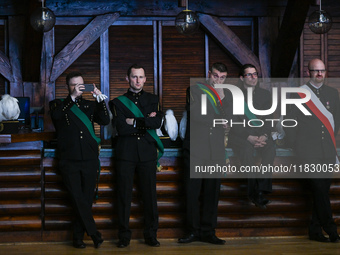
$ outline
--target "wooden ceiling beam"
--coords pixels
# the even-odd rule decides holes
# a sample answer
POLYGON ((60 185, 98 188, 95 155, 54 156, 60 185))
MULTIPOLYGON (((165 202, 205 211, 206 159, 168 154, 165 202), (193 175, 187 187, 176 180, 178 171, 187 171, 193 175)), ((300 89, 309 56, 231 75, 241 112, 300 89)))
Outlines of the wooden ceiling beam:
POLYGON ((260 62, 258 58, 232 30, 220 19, 217 17, 205 14, 199 14, 199 19, 201 23, 207 30, 241 65, 248 63, 250 63, 256 66, 257 70, 261 73, 261 67, 260 62))
POLYGON ((0 74, 2 74, 5 78, 11 82, 15 82, 14 81, 12 74, 12 69, 10 61, 8 57, 1 51, 0 52, 0 74))
POLYGON ((281 26, 279 32, 278 37, 275 44, 272 56, 272 77, 288 77, 292 66, 295 55, 299 45, 301 35, 308 12, 310 5, 314 0, 302 0, 298 1, 294 0, 288 0, 281 26))
POLYGON ((50 82, 55 81, 75 60, 91 45, 99 38, 101 34, 111 26, 119 17, 119 13, 114 13, 112 14, 108 14, 95 17, 70 43, 55 56, 53 64, 52 71, 50 78, 50 82))

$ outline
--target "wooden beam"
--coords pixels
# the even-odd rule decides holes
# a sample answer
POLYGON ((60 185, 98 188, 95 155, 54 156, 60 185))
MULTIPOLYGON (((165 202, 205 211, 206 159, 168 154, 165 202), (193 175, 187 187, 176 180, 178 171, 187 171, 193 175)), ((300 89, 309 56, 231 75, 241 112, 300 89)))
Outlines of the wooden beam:
MULTIPOLYGON (((60 0, 46 0, 46 6, 52 10, 56 16, 88 16, 101 15, 112 12, 120 12, 122 16, 175 16, 182 11, 185 5, 182 7, 179 6, 179 2, 183 2, 183 0, 124 0, 114 0, 110 1, 104 0, 84 0, 80 1, 60 0)), ((189 9, 199 12, 208 13, 219 16, 256 16, 265 16, 272 15, 275 11, 276 8, 281 8, 285 1, 281 0, 257 0, 259 1, 249 0, 228 1, 222 0, 205 0, 195 1, 189 0, 189 9), (268 7, 268 2, 270 2, 270 10, 268 7)), ((24 14, 25 10, 24 5, 26 0, 1 0, 0 16, 24 14), (8 3, 3 4, 4 1, 8 3)))
POLYGON ((100 75, 101 79, 100 84, 100 88, 101 92, 107 96, 108 96, 108 100, 106 101, 110 100, 109 95, 110 97, 110 75, 109 64, 110 60, 109 55, 109 30, 107 30, 103 32, 103 33, 100 37, 100 75))
POLYGON ((55 57, 52 69, 52 73, 50 79, 51 82, 55 81, 84 51, 98 39, 103 32, 107 30, 112 23, 118 19, 120 15, 117 13, 112 14, 108 14, 100 16, 95 17, 73 40, 62 50, 55 57))
MULTIPOLYGON (((183 7, 179 7, 179 1, 169 0, 160 0, 156 1, 152 0, 131 0, 127 1, 115 0, 111 1, 103 0, 92 1, 92 0, 75 1, 63 0, 50 0, 45 4, 58 16, 76 16, 99 15, 106 13, 119 11, 122 16, 175 16, 183 10, 183 7)), ((199 12, 210 13, 219 16, 266 16, 269 12, 267 6, 268 5, 267 0, 256 1, 252 0, 224 1, 226 0, 201 0, 199 1, 189 1, 189 9, 199 12)), ((274 2, 279 0, 270 0, 274 2)))
POLYGON ((24 16, 17 16, 13 17, 11 15, 8 19, 9 41, 9 59, 11 64, 12 70, 12 77, 10 85, 10 95, 15 97, 16 96, 23 96, 23 92, 22 67, 22 53, 24 33, 24 20, 25 22, 24 16))
POLYGON ((268 17, 260 17, 258 20, 258 32, 259 56, 260 66, 261 64, 262 76, 263 78, 267 78, 271 77, 271 56, 274 45, 274 43, 277 37, 278 33, 279 26, 278 22, 278 18, 268 17))
POLYGON ((302 0, 298 1, 294 0, 288 0, 282 23, 281 25, 272 56, 272 77, 289 77, 290 72, 295 55, 299 45, 299 42, 306 18, 312 0, 302 0))
POLYGON ((12 70, 9 58, 1 51, 0 52, 0 72, 5 78, 11 82, 13 82, 12 70))
POLYGON ((223 21, 216 17, 205 14, 199 14, 199 19, 201 23, 212 35, 231 55, 235 57, 238 62, 242 65, 248 63, 255 65, 259 73, 261 73, 261 66, 258 58, 242 41, 223 21))
POLYGON ((41 85, 40 83, 42 95, 44 99, 44 130, 50 131, 54 131, 54 126, 49 115, 49 102, 55 98, 55 81, 49 83, 52 70, 53 58, 55 53, 54 36, 54 27, 53 29, 45 33, 43 39, 43 46, 41 56, 41 64, 40 71, 41 79, 40 77, 41 85))

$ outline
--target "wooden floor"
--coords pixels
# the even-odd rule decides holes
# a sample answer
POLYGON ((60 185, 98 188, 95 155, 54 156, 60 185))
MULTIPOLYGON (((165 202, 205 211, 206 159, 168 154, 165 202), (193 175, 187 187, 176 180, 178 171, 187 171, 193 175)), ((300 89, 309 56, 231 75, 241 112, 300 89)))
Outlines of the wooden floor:
POLYGON ((86 241, 87 246, 86 249, 76 249, 71 246, 71 243, 58 243, 54 242, 48 243, 12 243, 0 244, 0 254, 5 255, 33 255, 37 254, 60 255, 83 254, 87 255, 92 254, 110 255, 115 254, 132 254, 137 255, 141 254, 158 255, 189 255, 193 254, 198 255, 241 255, 245 254, 254 255, 274 255, 278 254, 287 255, 299 254, 320 255, 333 255, 340 254, 340 243, 321 243, 310 241, 304 237, 272 237, 268 238, 226 238, 226 245, 221 246, 198 242, 187 244, 178 244, 175 239, 159 239, 161 247, 151 247, 147 246, 140 240, 132 240, 130 246, 126 248, 117 248, 114 241, 105 241, 99 249, 95 249, 91 241, 86 241))

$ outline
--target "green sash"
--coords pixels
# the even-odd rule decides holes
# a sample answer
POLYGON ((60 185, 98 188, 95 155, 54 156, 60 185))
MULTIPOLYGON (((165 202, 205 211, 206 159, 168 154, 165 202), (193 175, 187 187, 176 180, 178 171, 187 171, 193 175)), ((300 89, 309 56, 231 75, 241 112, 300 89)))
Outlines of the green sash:
POLYGON ((217 103, 218 99, 215 97, 213 92, 206 86, 200 83, 197 83, 198 87, 207 95, 210 102, 216 114, 220 114, 220 113, 217 107, 217 103))
POLYGON ((79 109, 80 108, 75 105, 77 104, 75 104, 70 108, 73 113, 82 121, 87 128, 93 138, 97 143, 99 145, 101 141, 102 140, 95 135, 93 126, 91 122, 85 113, 79 109))
MULTIPOLYGON (((130 99, 123 95, 116 98, 118 99, 133 113, 136 118, 143 118, 144 116, 142 112, 140 110, 130 99)), ((164 153, 164 148, 163 144, 157 135, 155 129, 147 129, 147 131, 156 142, 157 144, 158 152, 157 165, 158 169, 160 167, 159 160, 162 156, 164 153)))
MULTIPOLYGON (((85 113, 79 109, 79 108, 75 103, 70 109, 83 123, 86 126, 92 137, 97 143, 99 145, 101 141, 101 139, 96 136, 94 130, 93 126, 91 122, 85 113)), ((101 168, 100 160, 98 158, 99 165, 98 163, 99 168, 98 169, 98 173, 96 187, 95 196, 95 200, 98 200, 98 185, 100 176, 101 168)), ((63 100, 64 99, 60 100, 63 101, 63 100)))
MULTIPOLYGON (((197 83, 197 86, 207 95, 210 102, 215 112, 215 113, 219 115, 220 113, 217 107, 217 105, 220 100, 221 99, 217 98, 218 97, 213 95, 217 92, 211 91, 211 89, 205 85, 201 83, 197 83)), ((229 161, 229 159, 226 149, 225 151, 225 157, 226 161, 229 161)), ((221 103, 222 105, 222 102, 221 103)))
MULTIPOLYGON (((244 105, 244 110, 245 114, 248 119, 249 120, 258 119, 249 109, 247 104, 245 100, 244 105)), ((261 124, 261 122, 259 121, 252 121, 252 124, 255 126, 260 126, 261 124)))

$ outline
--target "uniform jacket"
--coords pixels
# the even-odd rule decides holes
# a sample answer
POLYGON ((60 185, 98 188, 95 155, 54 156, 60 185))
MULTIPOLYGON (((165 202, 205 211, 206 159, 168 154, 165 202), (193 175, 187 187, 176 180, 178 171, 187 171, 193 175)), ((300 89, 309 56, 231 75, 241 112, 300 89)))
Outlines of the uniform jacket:
MULTIPOLYGON (((235 124, 231 127, 228 140, 228 143, 233 144, 237 144, 239 140, 247 140, 249 135, 257 136, 266 135, 270 138, 271 137, 272 123, 264 120, 272 117, 270 116, 261 116, 259 115, 255 118, 263 120, 264 124, 262 127, 252 127, 248 125, 248 118, 244 115, 235 115, 231 118, 233 122, 242 123, 245 119, 245 125, 241 124, 235 124)), ((253 105, 255 109, 260 110, 266 110, 271 108, 272 103, 271 96, 269 91, 256 86, 253 92, 253 105)), ((247 100, 247 90, 243 88, 244 99, 247 100)), ((230 102, 229 105, 233 105, 230 102)), ((252 121, 250 124, 253 125, 252 121)))
MULTIPOLYGON (((309 116, 304 115, 295 105, 291 105, 287 112, 285 119, 294 119, 298 122, 296 127, 286 127, 285 130, 288 144, 294 148, 299 157, 309 157, 322 158, 329 157, 327 158, 335 157, 336 153, 332 140, 327 130, 322 123, 304 103, 303 106, 313 115, 309 116)), ((333 116, 335 125, 334 133, 336 137, 338 131, 340 122, 340 110, 339 95, 337 90, 324 84, 318 89, 314 88, 310 83, 306 83, 312 90, 329 112, 331 112, 333 116)), ((296 98, 300 97, 295 94, 291 94, 296 98)))
POLYGON ((98 158, 98 144, 92 137, 87 128, 79 118, 71 111, 71 107, 75 104, 85 113, 92 123, 95 122, 101 125, 107 125, 110 121, 109 115, 104 101, 100 103, 79 98, 76 104, 69 95, 65 100, 56 99, 50 102, 50 112, 52 120, 56 129, 57 135, 58 154, 61 159, 82 160, 94 159, 98 158))
MULTIPOLYGON (((225 146, 224 141, 225 129, 220 125, 214 125, 214 119, 226 119, 227 117, 223 109, 220 104, 218 104, 219 114, 216 113, 209 100, 207 98, 207 115, 201 115, 201 102, 202 104, 201 95, 205 93, 195 84, 187 89, 187 99, 186 108, 188 115, 186 134, 183 144, 184 149, 190 149, 190 154, 196 157, 209 160, 225 160, 225 146)), ((222 102, 223 105, 224 98, 222 102)))
POLYGON ((159 101, 157 96, 144 91, 144 90, 138 93, 134 93, 129 90, 124 95, 134 102, 136 106, 140 109, 144 116, 144 118, 136 118, 133 114, 119 99, 115 98, 109 102, 109 106, 114 116, 112 124, 116 127, 118 133, 117 142, 115 148, 115 157, 120 160, 137 161, 148 161, 157 159, 157 145, 155 141, 146 130, 149 129, 156 129, 160 127, 162 122, 163 114, 160 110, 159 101), (128 125, 126 122, 126 118, 135 118, 136 120, 135 125, 128 125), (147 117, 152 112, 156 112, 156 117, 147 117))

